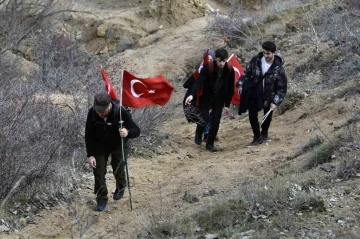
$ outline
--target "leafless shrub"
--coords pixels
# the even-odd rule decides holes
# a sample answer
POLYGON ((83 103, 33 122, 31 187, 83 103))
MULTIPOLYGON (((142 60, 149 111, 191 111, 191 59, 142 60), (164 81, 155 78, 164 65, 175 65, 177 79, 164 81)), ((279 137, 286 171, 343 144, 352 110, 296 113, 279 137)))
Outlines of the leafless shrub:
POLYGON ((360 149, 360 132, 358 127, 360 120, 360 111, 356 109, 356 111, 352 113, 352 117, 345 122, 341 127, 346 127, 346 131, 349 136, 349 141, 345 142, 343 146, 339 148, 338 153, 342 162, 337 166, 336 171, 336 177, 347 180, 357 177, 360 172, 360 161, 358 158, 358 152, 360 149))
POLYGON ((289 1, 274 0, 269 4, 268 8, 271 12, 277 14, 286 11, 290 9, 293 9, 299 7, 303 4, 301 0, 287 0, 289 1))
POLYGON ((153 157, 154 154, 158 152, 158 149, 162 147, 168 138, 168 134, 161 133, 160 128, 164 122, 174 117, 173 111, 174 107, 170 102, 166 105, 161 107, 159 106, 149 106, 137 109, 131 109, 130 112, 132 116, 141 129, 141 133, 140 137, 132 140, 129 145, 133 154, 141 155, 145 157, 153 157))
POLYGON ((243 41, 249 37, 251 33, 247 25, 242 20, 240 17, 226 16, 216 16, 210 24, 207 30, 211 33, 225 38, 234 39, 239 41, 243 41))
POLYGON ((171 118, 173 109, 171 106, 167 105, 162 107, 156 106, 150 106, 132 110, 132 113, 133 117, 137 119, 137 123, 141 129, 142 134, 146 135, 158 130, 158 126, 159 128, 163 122, 171 118))
POLYGON ((360 35, 357 29, 360 22, 358 15, 360 13, 355 9, 353 7, 354 3, 349 3, 349 6, 339 4, 335 5, 331 8, 326 8, 317 13, 316 17, 314 20, 314 26, 319 35, 323 41, 331 40, 335 42, 336 45, 344 45, 351 44, 351 42, 355 42, 359 43, 360 39, 360 35))
MULTIPOLYGON (((2 77, 0 83, 1 106, 0 117, 2 124, 0 128, 1 148, 0 197, 3 201, 1 207, 10 199, 16 196, 23 196, 25 200, 37 195, 41 198, 42 192, 53 195, 67 194, 76 183, 76 177, 73 172, 80 165, 85 155, 84 150, 83 129, 87 112, 99 79, 88 61, 89 57, 83 50, 68 37, 56 34, 50 29, 45 28, 40 32, 26 31, 25 26, 17 29, 19 36, 26 37, 33 40, 34 46, 33 62, 28 61, 7 51, 0 55, 0 70, 2 77), (64 168, 70 169, 64 172, 64 168)), ((14 47, 11 43, 1 42, 4 49, 14 47)), ((16 1, 24 5, 20 5, 20 9, 27 6, 25 1, 16 1)), ((9 8, 15 1, 3 2, 0 4, 7 4, 9 8)), ((29 21, 37 19, 34 15, 29 21)), ((21 37, 17 39, 17 43, 21 42, 21 37)), ((32 10, 35 15, 38 11, 32 10)), ((48 1, 52 3, 57 1, 48 1)))
POLYGON ((226 43, 231 47, 235 47, 236 45, 257 37, 262 34, 260 29, 257 23, 262 22, 266 19, 266 15, 257 14, 255 17, 254 15, 250 17, 249 14, 244 11, 241 5, 231 2, 231 7, 232 11, 227 15, 216 15, 213 19, 209 24, 206 31, 209 35, 213 35, 217 37, 221 37, 224 38, 226 43))
POLYGON ((7 1, 0 1, 0 17, 2 20, 0 24, 0 41, 1 47, 0 54, 1 54, 10 49, 17 48, 21 42, 33 32, 42 28, 50 21, 52 17, 62 12, 69 11, 70 1, 50 0, 36 0, 32 1, 20 0, 9 0, 7 1))
POLYGON ((347 0, 346 3, 350 8, 356 9, 360 9, 360 2, 356 0, 347 0))

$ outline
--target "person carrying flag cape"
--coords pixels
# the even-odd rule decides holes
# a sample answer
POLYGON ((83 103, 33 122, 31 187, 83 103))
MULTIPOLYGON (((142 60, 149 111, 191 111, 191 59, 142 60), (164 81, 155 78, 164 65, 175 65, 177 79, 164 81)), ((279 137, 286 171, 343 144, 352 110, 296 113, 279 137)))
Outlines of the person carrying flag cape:
MULTIPOLYGON (((187 97, 191 94, 191 90, 194 83, 198 78, 201 71, 204 65, 208 64, 208 62, 213 61, 215 57, 215 52, 209 49, 204 51, 202 56, 203 62, 195 67, 195 70, 188 78, 182 86, 187 89, 183 102, 185 116, 188 122, 193 122, 197 124, 201 124, 205 125, 204 132, 204 138, 196 136, 194 140, 196 145, 201 145, 202 141, 206 142, 207 140, 211 122, 211 111, 206 115, 206 119, 200 112, 193 112, 199 108, 189 110, 190 105, 185 105, 185 101, 187 97)), ((197 91, 197 100, 192 102, 195 108, 199 106, 199 102, 201 95, 197 91)), ((219 139, 216 135, 216 141, 219 139)), ((199 91, 202 93, 202 90, 199 91)))
MULTIPOLYGON (((228 115, 230 103, 234 92, 234 68, 227 62, 228 54, 226 49, 221 48, 215 51, 215 60, 203 66, 198 78, 191 87, 190 94, 185 100, 185 104, 191 104, 191 101, 195 99, 197 93, 202 86, 202 95, 200 98, 199 107, 204 117, 209 114, 209 110, 212 109, 210 130, 206 144, 206 150, 213 152, 219 151, 214 145, 215 138, 218 132, 223 109, 225 114, 228 115)), ((204 129, 205 125, 201 124, 197 124, 195 136, 200 142, 204 129)))

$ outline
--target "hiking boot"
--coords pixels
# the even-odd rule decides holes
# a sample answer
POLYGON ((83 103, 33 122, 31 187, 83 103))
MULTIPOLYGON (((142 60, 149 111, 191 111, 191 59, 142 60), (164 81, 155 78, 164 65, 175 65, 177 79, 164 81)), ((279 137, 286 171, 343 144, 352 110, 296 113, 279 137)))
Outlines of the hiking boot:
POLYGON ((217 152, 218 151, 216 147, 213 145, 207 144, 206 146, 206 150, 210 151, 211 152, 217 152))
POLYGON ((103 211, 107 208, 106 207, 107 202, 105 201, 99 201, 97 204, 96 208, 94 209, 97 211, 103 211))
POLYGON ((195 134, 195 136, 194 140, 195 144, 200 145, 201 145, 202 141, 202 136, 200 136, 197 134, 195 134))
POLYGON ((119 199, 123 198, 126 187, 125 187, 121 189, 116 189, 113 195, 113 199, 116 200, 121 200, 119 199))
POLYGON ((263 141, 262 137, 257 137, 259 138, 254 138, 254 140, 245 147, 251 147, 259 145, 263 143, 263 141))

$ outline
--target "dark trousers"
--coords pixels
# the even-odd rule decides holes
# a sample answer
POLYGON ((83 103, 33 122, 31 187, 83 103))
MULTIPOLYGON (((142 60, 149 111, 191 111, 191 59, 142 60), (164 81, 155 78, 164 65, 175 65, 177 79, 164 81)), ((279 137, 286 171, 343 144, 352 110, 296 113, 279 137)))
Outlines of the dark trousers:
MULTIPOLYGON (((211 117, 211 124, 209 134, 208 133, 207 145, 213 145, 214 143, 215 138, 218 132, 223 109, 224 105, 224 101, 217 99, 216 98, 211 107, 212 111, 211 115, 209 116, 209 108, 205 107, 200 109, 205 120, 206 117, 211 117)), ((204 130, 205 126, 197 125, 196 132, 197 135, 202 134, 204 130)))
MULTIPOLYGON (((268 134, 268 130, 270 126, 271 120, 272 122, 272 117, 273 111, 270 113, 264 122, 261 126, 261 133, 260 130, 260 125, 258 119, 258 111, 249 111, 249 118, 252 129, 253 130, 254 138, 258 138, 262 135, 266 135, 268 134)), ((270 106, 268 107, 264 107, 263 112, 264 110, 264 115, 270 110, 270 106)))
POLYGON ((111 155, 111 164, 113 172, 116 182, 116 188, 120 189, 126 187, 125 161, 127 158, 127 151, 125 148, 124 154, 125 160, 123 160, 122 149, 106 150, 101 150, 101 152, 97 152, 95 157, 96 161, 96 166, 93 170, 95 181, 94 191, 96 195, 96 202, 103 201, 108 202, 108 196, 107 198, 108 191, 107 189, 105 176, 107 172, 107 164, 109 156, 111 155))

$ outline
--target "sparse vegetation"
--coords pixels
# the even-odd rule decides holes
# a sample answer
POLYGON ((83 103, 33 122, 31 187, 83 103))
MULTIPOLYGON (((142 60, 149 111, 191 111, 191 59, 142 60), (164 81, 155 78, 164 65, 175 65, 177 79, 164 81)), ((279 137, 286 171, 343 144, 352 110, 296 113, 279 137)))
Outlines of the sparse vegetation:
POLYGON ((195 217, 195 219, 201 228, 208 232, 215 232, 223 230, 223 229, 231 227, 238 221, 241 223, 247 218, 246 209, 242 201, 236 200, 228 200, 230 201, 220 203, 215 205, 214 206, 199 213, 199 215, 195 217))
POLYGON ((323 144, 316 148, 314 150, 310 155, 307 161, 304 166, 304 169, 308 170, 319 165, 327 162, 331 162, 336 156, 333 154, 336 150, 340 148, 343 143, 343 142, 347 140, 347 136, 339 136, 341 135, 330 138, 332 139, 326 140, 325 140, 323 144))
POLYGON ((315 136, 317 137, 311 138, 309 139, 307 143, 302 146, 300 146, 298 150, 294 153, 286 158, 289 160, 291 160, 312 150, 316 147, 322 144, 324 140, 323 139, 323 138, 319 136, 315 136))
POLYGON ((289 90, 291 91, 287 92, 284 102, 280 105, 278 113, 281 115, 285 113, 285 112, 294 108, 301 100, 305 98, 304 93, 302 93, 297 91, 289 90))

